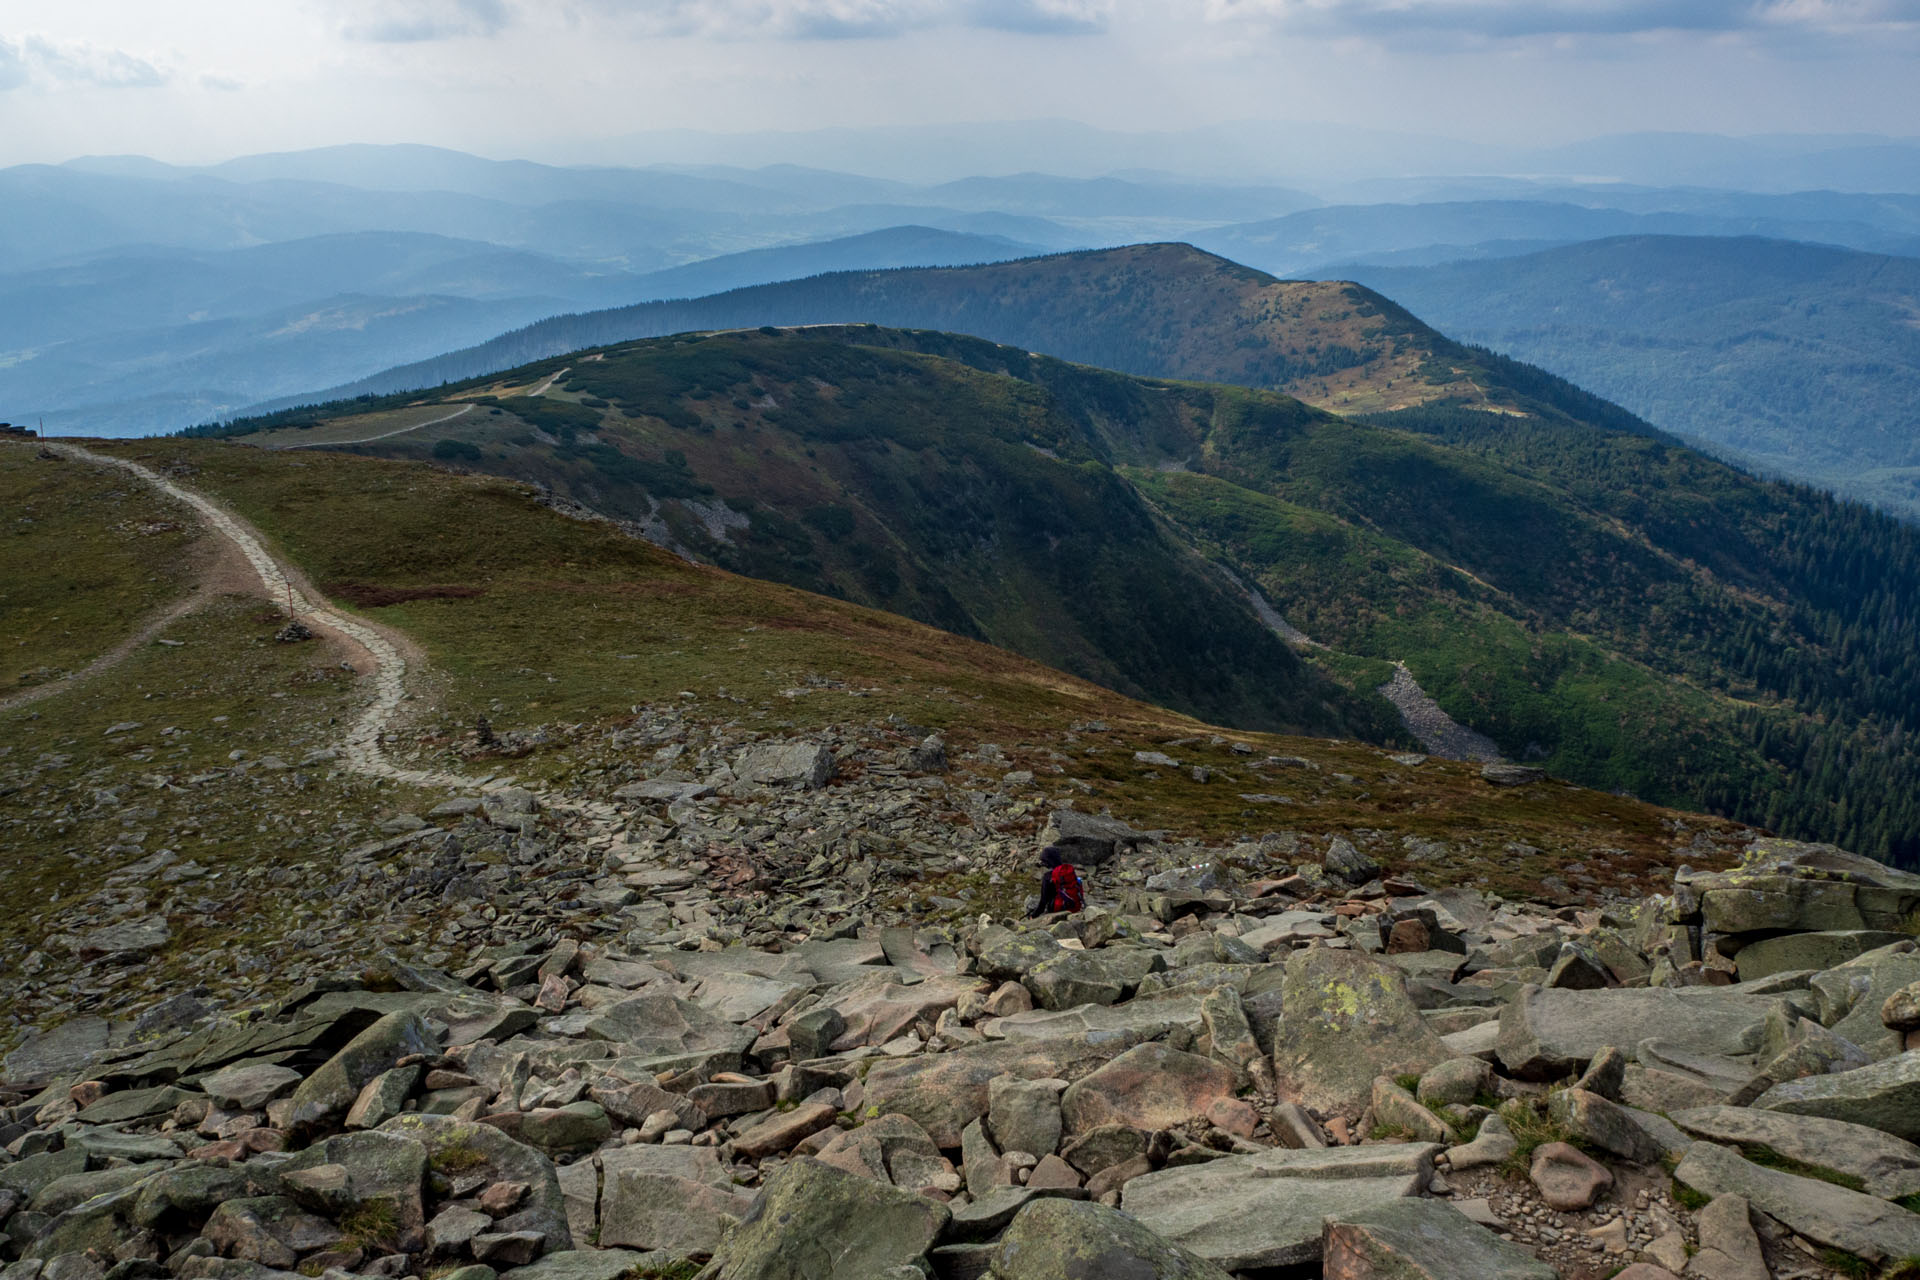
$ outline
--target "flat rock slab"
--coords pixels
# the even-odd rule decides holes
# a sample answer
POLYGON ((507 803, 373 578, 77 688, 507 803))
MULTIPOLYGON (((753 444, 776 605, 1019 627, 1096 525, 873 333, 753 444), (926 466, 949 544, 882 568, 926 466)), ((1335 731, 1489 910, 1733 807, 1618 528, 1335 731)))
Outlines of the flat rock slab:
POLYGON ((78 1118, 90 1124, 105 1125, 134 1123, 168 1115, 182 1102, 193 1100, 201 1095, 169 1086, 159 1086, 154 1088, 131 1090, 108 1094, 81 1111, 78 1118))
POLYGON ((1509 1073, 1531 1078, 1554 1078, 1580 1069, 1608 1045, 1626 1047, 1657 1037, 1693 1053, 1733 1058, 1756 1051, 1767 1014, 1777 997, 1736 994, 1724 988, 1648 988, 1572 990, 1528 986, 1502 1012, 1496 1045, 1501 1063, 1509 1073))
POLYGON ((1057 1012, 1037 1009, 1000 1018, 992 1024, 994 1035, 1007 1040, 1043 1040, 1084 1035, 1093 1032, 1129 1032, 1141 1039, 1158 1039, 1177 1026, 1198 1030, 1202 1020, 1200 996, 1170 996, 1149 1000, 1137 999, 1118 1006, 1089 1006, 1057 1012))
POLYGON ((641 1057, 696 1053, 743 1054, 757 1037, 755 1033, 693 1003, 663 993, 637 995, 605 1010, 587 1023, 584 1031, 589 1038, 615 1042, 625 1054, 641 1057))
POLYGON ((1281 993, 1284 1034, 1275 1048, 1273 1065, 1281 1096, 1321 1111, 1344 1111, 1367 1103, 1375 1077, 1421 1073, 1454 1055, 1421 1017, 1408 992, 1406 975, 1393 965, 1355 951, 1314 948, 1295 953, 1287 962, 1281 993))
POLYGON ((1749 943, 1736 955, 1736 968, 1741 982, 1750 982, 1787 972, 1830 969, 1869 951, 1906 939, 1908 935, 1887 931, 1857 930, 1829 931, 1784 934, 1749 943))
POLYGON ((199 1084, 216 1105, 228 1110, 247 1111, 255 1110, 297 1085, 302 1079, 300 1072, 275 1064, 239 1064, 219 1071, 203 1079, 199 1084))
POLYGON ((1331 1216, 1355 1214, 1378 1204, 1421 1193, 1432 1176, 1436 1144, 1406 1144, 1302 1150, 1276 1149, 1254 1155, 1224 1157, 1204 1164, 1164 1170, 1134 1178, 1122 1189, 1122 1208, 1159 1235, 1231 1271, 1304 1265, 1320 1260, 1324 1222, 1331 1216))
POLYGON ((1852 1253, 1871 1262, 1920 1256, 1920 1216, 1878 1198, 1817 1180, 1795 1176, 1753 1164, 1729 1148, 1705 1141, 1694 1143, 1674 1173, 1675 1181, 1709 1197, 1736 1195, 1813 1242, 1852 1253))
POLYGON ((1755 1108, 1794 1115, 1822 1117, 1867 1126, 1910 1142, 1920 1142, 1920 1051, 1908 1051, 1865 1067, 1833 1074, 1812 1076, 1775 1085, 1754 1102, 1755 1108))
POLYGON ((784 1165, 767 1183, 717 1259, 719 1280, 873 1280, 913 1266, 939 1238, 950 1217, 946 1207, 925 1197, 802 1158, 784 1165))
POLYGON ((1146 1280, 1229 1280, 1228 1273, 1219 1266, 1178 1245, 1170 1243, 1125 1214, 1097 1203, 1041 1198, 1021 1209, 1003 1236, 991 1267, 995 1280, 1121 1280, 1130 1276, 1146 1280))
POLYGON ((636 1272, 647 1260, 643 1254, 623 1249, 566 1250, 549 1253, 532 1264, 501 1272, 501 1280, 613 1280, 636 1272))
POLYGON ((1323 1239, 1323 1277, 1327 1280, 1454 1280, 1470 1276, 1475 1280, 1554 1280, 1554 1270, 1472 1220, 1446 1202, 1409 1196, 1328 1218, 1323 1239))
POLYGON ((1216 1061, 1175 1050, 1162 1043, 1150 1042, 1136 1046, 1067 1088, 1060 1105, 1069 1132, 1079 1134, 1110 1123, 1148 1130, 1166 1129, 1206 1114, 1211 1104, 1234 1098, 1234 1072, 1216 1061))
POLYGON ((1076 1080, 1130 1049, 1138 1038, 1129 1032, 1097 1032, 1078 1036, 993 1044, 873 1065, 865 1078, 865 1114, 871 1118, 890 1113, 902 1114, 916 1122, 943 1149, 959 1148, 963 1129, 989 1112, 991 1081, 1004 1075, 1033 1080, 1051 1078, 1076 1080))
POLYGON ((35 1083, 78 1072, 107 1054, 112 1044, 124 1036, 126 1025, 116 1029, 104 1018, 85 1016, 70 1019, 45 1031, 29 1034, 16 1049, 1 1060, 6 1080, 27 1083, 35 1083))
POLYGON ((1920 1147, 1867 1126, 1819 1117, 1731 1106, 1715 1106, 1677 1111, 1669 1118, 1685 1132, 1705 1140, 1744 1149, 1761 1148, 1796 1161, 1860 1178, 1868 1194, 1891 1200, 1920 1192, 1920 1147))

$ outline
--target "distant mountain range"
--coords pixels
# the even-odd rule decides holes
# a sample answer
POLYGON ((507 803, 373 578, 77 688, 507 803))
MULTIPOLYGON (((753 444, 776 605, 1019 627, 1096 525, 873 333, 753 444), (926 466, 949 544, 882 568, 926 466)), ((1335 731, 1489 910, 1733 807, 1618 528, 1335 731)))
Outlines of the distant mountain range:
POLYGON ((653 273, 631 273, 478 242, 407 232, 352 232, 219 252, 149 247, 104 255, 71 265, 0 275, 0 353, 0 406, 20 420, 46 419, 49 429, 111 435, 166 431, 231 414, 259 401, 361 376, 394 360, 430 356, 563 311, 638 299, 681 296, 836 269, 982 262, 1031 255, 1038 246, 921 227, 900 227, 831 241, 750 251, 653 273))
POLYGON ((1524 256, 1413 269, 1353 268, 1351 274, 1404 303, 1449 333, 1542 366, 1626 406, 1647 419, 1775 473, 1812 481, 1920 519, 1920 259, 1753 238, 1625 237, 1567 246, 1524 256))
POLYGON ((1426 265, 1464 259, 1509 257, 1563 244, 1624 235, 1759 236, 1842 245, 1884 253, 1920 254, 1920 197, 1834 198, 1819 202, 1779 197, 1748 196, 1719 202, 1719 209, 1634 211, 1562 201, 1480 200, 1322 207, 1263 222, 1214 228, 1189 237, 1197 246, 1280 276, 1345 277, 1368 265, 1426 265))

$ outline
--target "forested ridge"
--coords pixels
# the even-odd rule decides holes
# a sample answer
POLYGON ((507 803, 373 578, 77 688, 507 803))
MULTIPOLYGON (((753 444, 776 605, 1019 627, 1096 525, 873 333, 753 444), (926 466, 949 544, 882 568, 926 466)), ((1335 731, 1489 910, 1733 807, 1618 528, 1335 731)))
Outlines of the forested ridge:
MULTIPOLYGON (((1500 413, 1447 403, 1346 419, 1270 391, 1133 377, 956 334, 861 325, 687 335, 615 345, 593 361, 557 358, 466 387, 490 412, 360 449, 444 460, 527 479, 622 518, 657 522, 658 535, 728 568, 901 612, 1222 723, 1303 727, 1381 741, 1405 740, 1373 689, 1402 660, 1451 714, 1565 778, 1742 819, 1908 864, 1920 863, 1920 746, 1914 738, 1920 667, 1910 641, 1920 604, 1920 532, 1855 503, 1742 474, 1547 373, 1438 338, 1428 359, 1443 390, 1463 367, 1500 399, 1500 413), (1263 628, 1233 580, 1253 584, 1294 624, 1330 648, 1302 662, 1263 628), (495 386, 537 384, 566 365, 572 371, 541 399, 483 394, 495 386), (716 501, 741 521, 722 537, 707 520, 716 501)), ((395 396, 233 425, 242 432, 398 406, 395 396)))

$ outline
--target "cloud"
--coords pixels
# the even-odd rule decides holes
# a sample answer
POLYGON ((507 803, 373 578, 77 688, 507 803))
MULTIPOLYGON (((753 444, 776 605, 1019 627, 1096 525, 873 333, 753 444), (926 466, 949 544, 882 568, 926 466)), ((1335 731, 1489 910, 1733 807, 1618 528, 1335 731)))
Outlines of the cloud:
POLYGON ((4 91, 24 87, 29 79, 29 67, 21 45, 0 37, 0 91, 4 91))
POLYGON ((1248 22, 1311 35, 1371 38, 1394 44, 1445 36, 1484 41, 1538 37, 1633 36, 1670 32, 1711 33, 1775 33, 1783 31, 1835 35, 1920 26, 1920 0, 1205 0, 1207 18, 1217 22, 1248 22))
POLYGON ((511 16, 504 0, 352 0, 343 6, 347 15, 341 31, 350 40, 375 43, 415 43, 475 36, 493 36, 509 24, 511 16))
POLYGON ((58 42, 39 35, 28 35, 16 41, 0 38, 0 91, 18 89, 33 85, 115 88, 152 88, 167 84, 171 77, 153 62, 118 49, 105 49, 82 42, 58 42))
POLYGON ((582 0, 584 8, 623 19, 647 34, 740 39, 836 39, 889 37, 937 27, 973 27, 1032 34, 1089 34, 1105 31, 1112 17, 1114 0, 582 0))

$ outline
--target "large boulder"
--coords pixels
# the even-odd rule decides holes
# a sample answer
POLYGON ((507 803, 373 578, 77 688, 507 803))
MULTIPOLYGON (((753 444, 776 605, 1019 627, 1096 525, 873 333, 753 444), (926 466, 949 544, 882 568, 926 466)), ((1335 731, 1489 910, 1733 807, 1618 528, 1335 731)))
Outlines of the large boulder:
POLYGON ((410 1055, 431 1055, 439 1052, 439 1043, 419 1013, 403 1009, 381 1017, 303 1081, 292 1095, 287 1126, 297 1133, 311 1134, 339 1127, 366 1085, 410 1055))
POLYGON ((995 982, 1019 981, 1043 963, 1063 955, 1066 949, 1051 934, 1039 929, 993 930, 981 938, 974 968, 981 975, 995 982))
POLYGON ((1418 1075, 1454 1055, 1424 1021, 1409 994, 1404 973, 1393 965, 1353 951, 1309 947, 1288 959, 1282 987, 1282 1034, 1275 1046, 1274 1069, 1282 1096, 1320 1111, 1356 1110, 1367 1102, 1376 1076, 1418 1075))
POLYGON ((1043 845, 1056 845, 1065 851, 1070 863, 1085 866, 1097 866, 1110 859, 1119 847, 1133 847, 1163 837, 1165 832, 1136 830, 1122 821, 1105 816, 1084 814, 1072 809, 1063 808, 1053 811, 1041 833, 1040 840, 1043 845))
POLYGON ((802 1158, 783 1165, 764 1187, 716 1260, 716 1280, 874 1280, 917 1265, 939 1236, 950 1216, 947 1209, 931 1199, 802 1158))
POLYGON ((1810 970, 1825 970, 1844 963, 1865 953, 1902 940, 1908 935, 1887 931, 1852 930, 1848 931, 1823 931, 1784 934, 1747 943, 1734 957, 1740 982, 1750 982, 1780 974, 1810 970))
POLYGON ((1737 994, 1721 988, 1641 988, 1586 990, 1553 989, 1528 985, 1502 1010, 1495 1050, 1507 1073, 1524 1078, 1549 1079, 1577 1072, 1608 1046, 1631 1047, 1657 1037, 1687 1052, 1724 1057, 1750 1055, 1760 1048, 1767 1015, 1778 997, 1737 994))
POLYGON ((1118 1124, 1145 1130, 1168 1128, 1206 1114, 1215 1103, 1235 1097, 1235 1072, 1219 1062, 1176 1050, 1158 1041, 1137 1045, 1068 1087, 1061 1100, 1061 1110, 1069 1133, 1080 1134, 1103 1125, 1118 1124))
POLYGON ((1320 1260, 1324 1223, 1330 1215, 1352 1215, 1378 1203, 1421 1194, 1433 1175, 1433 1157, 1440 1148, 1427 1143, 1308 1150, 1274 1149, 1256 1155, 1234 1156, 1138 1176, 1124 1185, 1121 1207, 1158 1235, 1232 1271, 1302 1266, 1320 1260))
POLYGON ((688 1001, 666 993, 641 994, 608 1007, 584 1024, 587 1037, 614 1042, 623 1055, 663 1061, 661 1069, 711 1058, 726 1062, 724 1069, 735 1069, 758 1035, 688 1001))
POLYGON ((821 1164, 911 1191, 932 1190, 948 1194, 959 1190, 963 1181, 923 1129, 905 1116, 885 1115, 834 1137, 815 1154, 821 1164))
POLYGON ((1228 1280, 1228 1273, 1213 1263, 1163 1239, 1126 1215, 1096 1203, 1049 1198, 1031 1200, 1016 1214, 991 1258, 992 1280, 1228 1280))
POLYGON ((1920 1050, 1914 1050, 1856 1069, 1833 1074, 1809 1076, 1776 1084, 1754 1101, 1754 1108, 1796 1115, 1822 1117, 1870 1127, 1912 1142, 1920 1142, 1920 1050))
POLYGON ((389 1120, 374 1132, 396 1134, 418 1140, 426 1148, 429 1170, 448 1176, 460 1173, 483 1175, 488 1182, 524 1183, 529 1188, 513 1212, 495 1221, 496 1232, 536 1232, 550 1252, 573 1248, 564 1199, 553 1162, 542 1153, 519 1142, 493 1126, 420 1113, 408 1113, 389 1120))
POLYGON ((818 789, 833 777, 836 768, 833 753, 820 743, 804 740, 758 742, 749 748, 735 770, 736 780, 742 784, 801 790, 818 789))
POLYGON ((1744 1154, 1773 1154, 1860 1180, 1867 1193, 1891 1200, 1920 1192, 1920 1146, 1863 1125, 1806 1115, 1791 1115, 1748 1107, 1714 1106, 1677 1111, 1669 1118, 1684 1131, 1697 1137, 1741 1149, 1744 1154))
POLYGON ((677 1259, 714 1254, 727 1231, 748 1213, 754 1195, 736 1188, 712 1148, 642 1146, 615 1149, 604 1160, 604 1185, 601 1192, 598 1245, 664 1251, 677 1259))
MULTIPOLYGON (((344 1235, 330 1220, 306 1211, 291 1200, 283 1197, 233 1199, 219 1205, 200 1232, 225 1256, 280 1270, 293 1270, 302 1254, 341 1244, 344 1235)), ((391 1241, 369 1241, 365 1243, 390 1245, 391 1241)))
POLYGON ((908 1117, 928 1133, 936 1145, 946 1150, 960 1147, 962 1130, 988 1113, 992 1081, 1004 1077, 1075 1080, 1115 1058, 1134 1045, 1139 1037, 1127 1032, 1096 1032, 1032 1040, 1009 1040, 944 1053, 876 1063, 865 1078, 863 1115, 873 1118, 893 1112, 908 1117))
POLYGON ((280 1179, 288 1194, 304 1207, 344 1221, 362 1221, 367 1245, 414 1253, 424 1245, 424 1193, 428 1160, 428 1147, 416 1138, 396 1133, 371 1131, 337 1136, 313 1145, 279 1167, 280 1179))
POLYGON ((1164 961, 1158 951, 1137 947, 1115 947, 1089 951, 1066 950, 1034 967, 1022 980, 1042 1009, 1059 1011, 1087 1004, 1111 1005, 1131 996, 1146 974, 1164 967, 1164 961))
POLYGON ((1842 1250, 1872 1262, 1920 1256, 1920 1216, 1882 1199, 1819 1180, 1796 1176, 1749 1162, 1729 1148, 1703 1141, 1694 1143, 1673 1173, 1676 1182, 1710 1198, 1734 1194, 1814 1243, 1842 1250))
POLYGON ((1323 1280, 1521 1280, 1554 1280, 1555 1271, 1512 1244, 1501 1239, 1445 1201, 1408 1197, 1378 1202, 1327 1218, 1323 1243, 1323 1280))
POLYGON ((989 1090, 988 1132, 998 1149, 1027 1152, 1039 1158, 1058 1151, 1063 1131, 1059 1081, 1030 1081, 1014 1078, 992 1081, 989 1090))
POLYGON ((1700 901, 1702 923, 1709 931, 1728 934, 1876 930, 1912 933, 1920 901, 1920 878, 1837 848, 1768 838, 1752 842, 1737 868, 1721 873, 1695 873, 1677 877, 1677 884, 1700 901))
POLYGON ((1875 1060, 1898 1054, 1905 1047, 1903 1034, 1886 1027, 1882 1015, 1886 1001, 1903 988, 1920 979, 1920 951, 1912 951, 1910 942, 1904 941, 1896 946, 1866 953, 1813 977, 1810 985, 1819 1005, 1821 1022, 1839 1036, 1854 1044, 1875 1060))
POLYGON ((1648 1114, 1620 1104, 1585 1089, 1572 1088, 1556 1092, 1549 1098, 1549 1114, 1562 1127, 1593 1148, 1639 1164, 1654 1164, 1666 1154, 1666 1147, 1642 1125, 1640 1118, 1648 1114))

